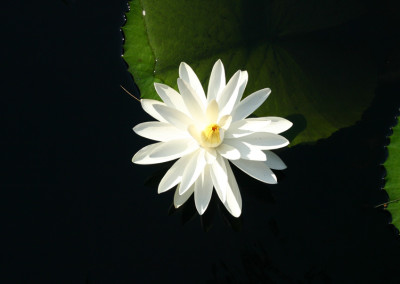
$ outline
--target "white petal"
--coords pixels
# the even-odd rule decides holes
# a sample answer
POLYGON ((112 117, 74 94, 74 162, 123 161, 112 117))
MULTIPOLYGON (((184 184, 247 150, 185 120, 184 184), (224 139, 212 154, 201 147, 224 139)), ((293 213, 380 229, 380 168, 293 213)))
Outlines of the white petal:
POLYGON ((166 173, 162 179, 158 187, 158 193, 161 193, 166 191, 170 189, 182 181, 182 175, 186 165, 191 158, 191 154, 184 156, 175 162, 172 166, 166 173))
POLYGON ((250 118, 246 120, 255 122, 268 121, 272 121, 267 125, 266 125, 258 130, 256 131, 268 132, 278 134, 287 130, 293 125, 293 123, 286 119, 279 117, 262 117, 258 118, 250 118))
POLYGON ((226 186, 228 182, 227 174, 224 161, 223 160, 222 156, 218 155, 216 161, 212 164, 210 168, 210 172, 212 179, 213 184, 219 197, 222 202, 226 202, 226 186))
POLYGON ((225 73, 224 67, 220 59, 213 66, 209 82, 207 96, 207 101, 209 102, 217 98, 218 94, 222 91, 226 84, 225 73))
POLYGON ((238 104, 232 113, 233 119, 233 121, 241 120, 245 118, 254 112, 268 97, 271 92, 270 88, 265 88, 253 93, 245 98, 245 99, 238 104))
POLYGON ((241 74, 239 82, 239 86, 238 95, 235 104, 235 106, 239 103, 242 98, 243 94, 247 84, 248 80, 248 75, 247 71, 242 71, 241 74))
POLYGON ((271 151, 264 151, 264 152, 266 155, 267 159, 266 163, 269 168, 278 170, 282 170, 287 168, 287 167, 280 157, 271 151))
POLYGON ((214 98, 208 105, 206 111, 207 124, 209 124, 217 122, 219 113, 219 109, 218 104, 214 98))
POLYGON ((158 141, 167 141, 171 140, 185 138, 189 138, 188 133, 180 130, 171 124, 162 122, 150 121, 151 122, 146 122, 138 124, 133 129, 134 132, 139 135, 146 138, 158 141))
POLYGON ((266 161, 267 159, 265 153, 261 151, 260 147, 253 146, 246 143, 237 139, 224 139, 224 144, 231 146, 238 150, 240 154, 240 158, 248 160, 262 161, 266 161))
POLYGON ((211 164, 214 163, 217 157, 217 151, 213 148, 207 148, 206 147, 205 152, 206 150, 205 157, 207 164, 211 164))
POLYGON ((234 217, 238 217, 241 215, 242 203, 241 195, 234 175, 228 161, 225 161, 225 165, 227 170, 229 187, 227 190, 227 196, 226 201, 224 204, 227 209, 234 217))
POLYGON ((240 138, 240 140, 254 146, 256 146, 263 150, 269 150, 274 149, 281 148, 289 144, 288 140, 282 136, 273 133, 257 132, 240 138))
POLYGON ((224 130, 230 129, 229 128, 230 126, 232 121, 232 117, 229 115, 225 115, 223 116, 222 116, 218 122, 218 125, 224 130))
POLYGON ((236 160, 232 161, 232 163, 244 172, 254 178, 263 182, 271 184, 275 184, 277 183, 277 179, 276 177, 270 169, 265 163, 266 162, 256 161, 252 161, 246 160, 240 159, 242 160, 236 160))
POLYGON ((173 140, 165 142, 161 142, 162 144, 156 148, 150 153, 149 158, 154 159, 163 159, 164 161, 168 161, 173 160, 179 158, 196 150, 198 147, 197 143, 191 139, 181 139, 177 140, 173 140))
POLYGON ((158 83, 154 83, 155 88, 157 93, 167 106, 174 108, 183 112, 187 114, 188 113, 182 97, 177 91, 170 87, 166 85, 158 83))
MULTIPOLYGON (((156 143, 148 145, 144 147, 135 154, 132 159, 132 162, 138 164, 152 164, 157 163, 157 160, 158 159, 150 159, 149 157, 150 153, 154 151, 158 147, 162 145, 162 142, 158 142, 160 143, 156 143)), ((159 163, 163 162, 161 161, 162 162, 158 162, 159 163)))
POLYGON ((194 193, 195 205, 198 212, 201 215, 205 212, 209 204, 212 195, 213 185, 212 180, 210 175, 210 171, 208 168, 208 164, 198 179, 196 180, 194 188, 194 193))
POLYGON ((186 107, 190 114, 192 118, 198 121, 200 121, 204 120, 205 112, 204 113, 205 107, 205 105, 204 105, 196 94, 196 93, 190 85, 185 81, 179 78, 177 79, 178 87, 179 89, 186 107))
POLYGON ((254 132, 259 132, 264 130, 271 122, 270 120, 256 120, 246 119, 244 120, 237 121, 233 123, 232 123, 228 130, 225 133, 225 138, 237 138, 251 134, 254 132))
POLYGON ((154 107, 160 105, 165 106, 165 104, 159 101, 155 100, 145 99, 141 99, 141 104, 144 111, 157 120, 163 122, 167 122, 158 112, 154 107))
POLYGON ((239 150, 230 145, 222 143, 224 144, 222 144, 216 148, 216 149, 221 156, 227 159, 231 160, 235 160, 240 159, 240 155, 241 157, 239 150))
POLYGON ((239 69, 232 77, 227 84, 223 90, 217 98, 217 102, 220 108, 220 114, 218 115, 222 116, 227 114, 231 114, 231 112, 233 108, 237 98, 239 90, 239 82, 241 74, 241 72, 239 69))
MULTIPOLYGON (((206 105, 206 97, 202 86, 197 76, 190 66, 183 62, 180 65, 179 70, 179 74, 180 78, 187 82, 195 92, 197 94, 197 98, 201 101, 203 107, 207 106, 206 105)), ((182 96, 184 95, 181 92, 182 96)))
POLYGON ((194 185, 191 186, 184 194, 180 195, 179 193, 180 183, 177 187, 177 188, 174 195, 174 207, 177 208, 178 208, 186 202, 190 197, 194 191, 194 185))
POLYGON ((205 156, 205 152, 202 148, 196 151, 198 152, 193 153, 191 158, 187 163, 182 174, 182 181, 181 181, 179 194, 181 194, 181 195, 192 186, 204 169, 204 168, 206 164, 205 156))
POLYGON ((198 129, 195 124, 191 124, 190 126, 189 124, 187 131, 188 129, 188 132, 195 141, 200 145, 201 143, 201 135, 199 130, 198 129))
POLYGON ((170 107, 168 107, 164 105, 154 105, 154 108, 165 121, 168 122, 174 126, 184 131, 187 131, 188 125, 193 124, 193 120, 185 114, 184 113, 170 107))

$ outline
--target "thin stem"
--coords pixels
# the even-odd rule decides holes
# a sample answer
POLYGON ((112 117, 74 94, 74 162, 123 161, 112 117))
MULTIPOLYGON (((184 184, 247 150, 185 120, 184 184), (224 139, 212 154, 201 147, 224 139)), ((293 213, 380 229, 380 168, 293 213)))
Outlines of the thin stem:
POLYGON ((141 100, 136 97, 127 90, 121 85, 120 86, 126 93, 139 102, 141 102, 141 100))
POLYGON ((389 201, 375 206, 374 208, 379 208, 377 207, 385 206, 385 208, 387 204, 394 203, 400 201, 400 199, 396 199, 396 200, 389 201))

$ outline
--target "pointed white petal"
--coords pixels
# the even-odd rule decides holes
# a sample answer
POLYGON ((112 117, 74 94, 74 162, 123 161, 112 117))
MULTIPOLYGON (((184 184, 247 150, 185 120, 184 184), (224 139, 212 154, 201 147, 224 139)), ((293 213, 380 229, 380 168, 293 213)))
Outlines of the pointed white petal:
POLYGON ((222 91, 226 84, 225 73, 224 67, 220 59, 213 66, 209 82, 207 96, 207 101, 209 102, 217 98, 218 94, 222 91))
POLYGON ((179 194, 181 194, 181 195, 192 186, 204 169, 204 168, 206 164, 205 155, 205 151, 202 149, 200 149, 193 153, 191 158, 187 163, 182 174, 182 181, 181 181, 179 194))
POLYGON ((278 170, 282 170, 287 168, 287 167, 280 157, 271 151, 264 151, 264 152, 266 155, 267 159, 266 163, 269 168, 278 170))
POLYGON ((146 99, 141 99, 141 104, 144 111, 157 120, 163 122, 167 122, 158 112, 154 107, 160 105, 165 106, 165 104, 161 102, 156 100, 146 99))
POLYGON ((134 132, 139 135, 146 138, 158 141, 167 141, 176 139, 187 138, 189 137, 187 132, 185 132, 168 123, 152 121, 146 122, 136 125, 133 129, 134 132))
POLYGON ((219 114, 219 109, 218 104, 215 99, 213 100, 211 100, 207 107, 206 112, 207 124, 209 124, 217 122, 219 114))
POLYGON ((277 179, 276 177, 270 169, 265 163, 266 162, 258 161, 252 161, 241 159, 240 160, 236 160, 232 161, 232 163, 244 172, 254 178, 263 182, 270 184, 275 184, 277 183, 277 179))
MULTIPOLYGON (((203 107, 207 106, 206 105, 206 97, 202 86, 200 82, 200 81, 195 73, 189 65, 183 62, 180 65, 179 70, 179 74, 180 78, 187 82, 195 92, 197 96, 197 97, 201 102, 203 107)), ((181 92, 182 96, 184 95, 181 92)))
POLYGON ((224 130, 230 129, 229 128, 230 126, 232 121, 232 117, 229 115, 225 115, 223 116, 222 116, 218 122, 218 125, 224 130))
POLYGON ((224 204, 227 209, 234 217, 238 217, 241 215, 242 203, 241 195, 234 175, 228 161, 225 161, 225 165, 227 170, 229 187, 227 190, 227 196, 226 201, 224 204))
POLYGON ((287 130, 293 125, 293 123, 286 119, 279 117, 261 117, 259 118, 250 118, 246 120, 254 122, 268 121, 272 121, 267 125, 266 125, 258 130, 259 131, 264 132, 268 132, 278 134, 287 130))
POLYGON ((246 120, 242 120, 234 122, 233 122, 229 128, 225 133, 225 138, 237 138, 251 134, 254 132, 260 132, 264 130, 271 122, 270 120, 258 120, 244 119, 246 120))
POLYGON ((213 184, 219 197, 222 202, 226 202, 226 186, 228 182, 227 174, 224 161, 223 160, 222 156, 218 155, 216 161, 212 164, 210 168, 210 172, 213 184))
POLYGON ((217 102, 220 108, 220 114, 218 115, 222 116, 227 114, 231 114, 231 112, 233 108, 237 98, 239 90, 239 82, 241 74, 241 72, 239 69, 233 76, 220 94, 217 98, 217 102))
POLYGON ((211 164, 214 163, 217 157, 217 151, 213 148, 207 148, 206 147, 205 152, 206 150, 205 157, 207 164, 211 164))
POLYGON ((182 97, 177 91, 170 87, 164 84, 156 83, 154 83, 155 88, 157 93, 167 106, 174 108, 183 112, 187 114, 188 113, 182 97))
POLYGON ((152 159, 159 159, 164 161, 168 161, 176 159, 181 157, 194 151, 198 149, 197 143, 191 139, 181 139, 177 140, 173 140, 165 142, 161 142, 161 145, 156 148, 150 153, 149 158, 152 159))
POLYGON ((132 162, 138 164, 147 164, 160 163, 162 162, 157 162, 157 159, 150 159, 149 156, 153 151, 162 145, 162 142, 158 142, 160 143, 156 143, 148 145, 144 147, 135 154, 132 159, 132 162))
POLYGON ((193 139, 200 145, 202 143, 201 140, 201 136, 200 132, 201 133, 196 126, 197 125, 191 124, 188 128, 188 132, 193 139))
POLYGON ((183 157, 176 161, 172 167, 168 170, 162 179, 158 187, 158 193, 161 193, 167 191, 179 183, 180 183, 182 179, 182 175, 186 165, 191 158, 190 154, 183 157))
POLYGON ((282 136, 272 133, 261 132, 257 132, 240 138, 241 141, 247 143, 251 145, 256 146, 263 150, 269 150, 274 149, 281 148, 289 144, 288 140, 282 136))
POLYGON ((192 124, 188 126, 188 132, 193 139, 195 139, 200 146, 201 143, 201 137, 200 132, 197 128, 196 125, 192 124))
POLYGON ((154 108, 165 121, 170 123, 172 125, 184 131, 187 131, 188 125, 193 124, 193 120, 190 118, 185 114, 184 113, 170 107, 163 105, 154 105, 154 108))
POLYGON ((242 70, 241 75, 239 82, 239 86, 238 95, 235 104, 235 106, 239 103, 242 98, 243 94, 247 84, 248 80, 248 75, 247 71, 243 71, 242 70))
POLYGON ((213 185, 212 181, 208 164, 200 176, 196 181, 194 187, 194 193, 195 205, 198 212, 201 215, 205 212, 209 204, 212 195, 213 185))
POLYGON ((204 109, 205 111, 205 106, 196 94, 196 93, 193 89, 186 81, 179 78, 177 79, 178 87, 179 89, 186 107, 188 110, 192 118, 198 121, 203 121, 204 119, 205 114, 204 109))
POLYGON ((240 158, 242 159, 260 161, 266 161, 266 156, 264 152, 262 152, 260 148, 255 146, 250 145, 244 142, 237 139, 225 139, 223 143, 234 148, 240 153, 240 158))
POLYGON ((182 195, 179 194, 180 183, 177 187, 177 188, 174 195, 174 207, 177 208, 178 208, 186 202, 190 197, 193 194, 194 190, 194 185, 193 185, 182 195))
POLYGON ((216 149, 221 156, 227 159, 231 160, 235 160, 240 159, 241 155, 239 151, 237 149, 230 145, 222 143, 224 144, 222 144, 216 148, 216 149))
POLYGON ((233 119, 233 121, 241 120, 245 118, 254 112, 268 97, 271 92, 270 88, 266 88, 258 91, 248 96, 236 106, 232 113, 233 119))

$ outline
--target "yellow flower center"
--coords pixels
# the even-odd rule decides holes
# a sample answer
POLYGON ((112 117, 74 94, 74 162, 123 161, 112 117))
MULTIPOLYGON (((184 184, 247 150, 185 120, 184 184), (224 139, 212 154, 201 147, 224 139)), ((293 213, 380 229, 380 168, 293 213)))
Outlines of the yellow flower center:
POLYGON ((210 124, 201 132, 201 136, 202 144, 207 147, 216 147, 221 144, 222 140, 221 139, 220 126, 217 124, 210 124))

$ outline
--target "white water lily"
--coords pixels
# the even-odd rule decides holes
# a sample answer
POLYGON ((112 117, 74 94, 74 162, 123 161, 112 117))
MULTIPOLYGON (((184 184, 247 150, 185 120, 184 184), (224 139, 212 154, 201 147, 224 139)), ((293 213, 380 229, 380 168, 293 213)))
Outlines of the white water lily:
POLYGON ((271 92, 268 87, 253 93, 241 101, 248 79, 248 72, 238 70, 226 85, 224 66, 219 59, 213 67, 206 96, 200 81, 189 65, 181 63, 177 81, 180 94, 167 85, 155 83, 155 88, 162 101, 141 99, 142 108, 157 121, 145 122, 137 125, 132 129, 139 135, 159 142, 144 147, 134 155, 132 161, 137 164, 154 164, 178 159, 166 173, 158 187, 158 193, 165 192, 176 186, 174 205, 177 209, 194 193, 195 206, 200 215, 207 209, 214 188, 219 198, 231 214, 236 217, 240 216, 242 209, 242 200, 236 180, 228 160, 248 175, 265 183, 274 184, 278 181, 271 169, 281 170, 287 168, 282 160, 270 150, 288 146, 288 140, 278 134, 290 128, 293 124, 286 119, 274 117, 246 118, 265 101, 271 92))

